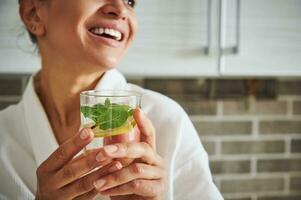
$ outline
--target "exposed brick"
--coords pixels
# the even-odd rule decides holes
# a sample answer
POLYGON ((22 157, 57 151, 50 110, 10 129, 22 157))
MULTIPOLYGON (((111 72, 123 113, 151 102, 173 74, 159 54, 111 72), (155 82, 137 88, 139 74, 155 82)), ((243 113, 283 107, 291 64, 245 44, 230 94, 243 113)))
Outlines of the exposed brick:
POLYGON ((252 200, 252 198, 250 197, 240 197, 242 198, 238 197, 236 198, 225 198, 225 200, 252 200))
POLYGON ((301 177, 292 177, 290 180, 290 189, 293 191, 297 191, 301 192, 301 177))
POLYGON ((145 86, 146 88, 160 92, 164 94, 204 94, 204 96, 207 96, 208 92, 208 86, 207 82, 202 82, 196 79, 145 79, 145 86))
POLYGON ((287 110, 287 102, 285 101, 263 100, 257 101, 253 104, 248 107, 246 102, 245 101, 231 100, 233 101, 228 100, 230 101, 224 101, 223 106, 225 116, 226 115, 282 115, 286 114, 287 110))
MULTIPOLYGON (((194 79, 174 79, 152 78, 146 78, 145 81, 145 87, 168 95, 171 94, 197 94, 209 98, 243 98, 247 93, 247 83, 246 79, 208 79, 204 80, 194 79)), ((276 81, 272 79, 260 80, 258 87, 256 91, 256 97, 263 98, 268 98, 275 97, 276 87, 276 81)))
POLYGON ((258 160, 257 163, 257 168, 258 172, 300 172, 301 170, 301 158, 297 159, 272 159, 258 160))
POLYGON ((298 139, 294 139, 293 141, 292 139, 291 147, 291 151, 294 153, 301 153, 301 139, 297 140, 298 139))
POLYGON ((294 101, 293 108, 293 114, 298 115, 300 115, 301 113, 301 101, 296 101, 295 103, 294 101))
POLYGON ((257 200, 300 200, 301 198, 301 194, 297 195, 284 195, 278 196, 280 195, 275 196, 277 195, 273 196, 266 196, 258 197, 257 200))
MULTIPOLYGON (((215 81, 215 92, 214 90, 215 97, 220 98, 244 98, 248 93, 248 80, 246 79, 219 79, 215 81)), ((276 89, 276 80, 272 79, 266 79, 264 80, 252 80, 257 87, 256 86, 255 96, 259 98, 270 98, 275 97, 276 89)))
POLYGON ((198 122, 194 123, 198 132, 200 136, 207 135, 250 135, 252 131, 251 132, 252 127, 252 123, 247 121, 246 122, 236 121, 227 122, 223 121, 218 122, 206 121, 201 121, 203 122, 198 122))
POLYGON ((266 191, 264 192, 271 191, 280 191, 284 189, 284 180, 281 178, 250 178, 252 179, 232 180, 222 180, 221 183, 221 192, 224 193, 232 193, 251 192, 255 192, 253 193, 261 192, 266 191))
POLYGON ((279 94, 284 95, 300 95, 301 93, 301 89, 300 84, 301 86, 301 80, 284 80, 286 81, 282 80, 284 81, 279 81, 278 86, 279 94))
POLYGON ((261 121, 260 124, 260 133, 263 134, 295 134, 293 133, 301 134, 301 121, 285 120, 275 120, 271 121, 261 121))
POLYGON ((285 149, 285 145, 284 141, 249 141, 241 142, 243 141, 239 141, 235 142, 223 142, 222 145, 222 153, 225 154, 248 154, 267 153, 284 153, 285 149))
POLYGON ((4 101, 6 102, 2 101, 4 102, 0 102, 0 110, 2 110, 8 107, 9 105, 16 104, 19 102, 17 101, 8 102, 4 101))
POLYGON ((210 168, 213 174, 223 174, 240 173, 250 173, 250 168, 251 164, 250 160, 238 160, 240 161, 234 160, 236 161, 210 161, 210 168))
POLYGON ((193 102, 200 101, 204 101, 208 100, 204 98, 205 97, 199 94, 168 94, 166 95, 178 102, 183 102, 187 101, 188 102, 192 101, 193 102))
POLYGON ((203 100, 205 101, 179 101, 179 102, 187 113, 190 115, 216 115, 217 111, 217 102, 215 101, 207 101, 203 100))
POLYGON ((142 87, 144 87, 144 79, 140 79, 142 78, 138 79, 130 78, 126 80, 129 81, 127 82, 138 85, 142 87))
POLYGON ((215 143, 214 142, 202 141, 202 143, 206 151, 209 155, 214 155, 215 153, 215 143))
POLYGON ((230 79, 221 79, 215 81, 215 86, 216 90, 215 92, 219 98, 229 97, 230 93, 231 95, 231 97, 241 97, 245 95, 245 81, 241 79, 234 80, 230 79))
POLYGON ((17 95, 21 95, 22 93, 22 82, 21 77, 6 77, 3 75, 1 75, 0 78, 0 95, 7 96, 12 95, 16 96, 17 95))

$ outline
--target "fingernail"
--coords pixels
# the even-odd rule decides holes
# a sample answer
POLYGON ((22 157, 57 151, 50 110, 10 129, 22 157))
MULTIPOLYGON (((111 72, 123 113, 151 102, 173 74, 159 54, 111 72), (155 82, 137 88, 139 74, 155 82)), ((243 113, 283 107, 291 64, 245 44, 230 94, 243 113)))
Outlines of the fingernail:
POLYGON ((85 127, 81 132, 80 134, 80 138, 83 140, 87 139, 90 135, 89 129, 88 131, 85 127))
POLYGON ((136 108, 139 114, 143 113, 141 112, 143 111, 139 108, 136 108))
POLYGON ((106 157, 102 154, 104 153, 100 152, 96 155, 96 160, 97 162, 101 162, 106 160, 106 157))
POLYGON ((112 166, 108 169, 108 173, 109 171, 111 173, 121 169, 122 168, 122 164, 120 163, 116 163, 116 164, 112 166))
POLYGON ((115 153, 118 149, 119 148, 115 145, 108 145, 104 147, 104 150, 108 153, 115 153))
POLYGON ((94 186, 96 189, 100 189, 105 185, 106 181, 104 179, 100 179, 94 182, 94 186))

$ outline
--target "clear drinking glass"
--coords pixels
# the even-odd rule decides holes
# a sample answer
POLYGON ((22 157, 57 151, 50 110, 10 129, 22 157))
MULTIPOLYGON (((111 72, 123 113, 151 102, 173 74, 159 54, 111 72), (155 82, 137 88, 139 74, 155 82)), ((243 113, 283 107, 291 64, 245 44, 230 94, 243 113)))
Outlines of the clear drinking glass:
POLYGON ((88 146, 87 145, 85 151, 101 147, 104 145, 116 142, 124 142, 139 141, 139 132, 135 121, 133 117, 133 112, 135 108, 140 107, 141 98, 140 94, 135 92, 123 90, 92 90, 88 91, 85 91, 80 94, 81 128, 87 127, 91 128, 94 134, 94 139, 88 146))

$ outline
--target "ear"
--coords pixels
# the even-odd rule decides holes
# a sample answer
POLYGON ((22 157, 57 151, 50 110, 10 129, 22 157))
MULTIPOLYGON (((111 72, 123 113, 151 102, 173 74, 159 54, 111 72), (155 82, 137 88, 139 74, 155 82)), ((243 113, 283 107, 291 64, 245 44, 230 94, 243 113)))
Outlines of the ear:
POLYGON ((29 32, 30 32, 36 36, 40 36, 44 35, 46 31, 44 26, 43 21, 41 17, 41 2, 40 4, 38 0, 21 0, 20 3, 19 10, 19 14, 21 18, 21 19, 29 32))

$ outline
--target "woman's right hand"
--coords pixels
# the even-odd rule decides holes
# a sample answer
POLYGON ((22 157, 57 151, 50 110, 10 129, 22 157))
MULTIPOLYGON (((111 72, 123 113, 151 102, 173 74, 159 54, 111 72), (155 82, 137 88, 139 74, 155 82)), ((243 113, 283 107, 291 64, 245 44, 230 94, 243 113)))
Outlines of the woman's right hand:
POLYGON ((48 159, 43 162, 37 169, 37 180, 38 178, 36 199, 41 200, 55 199, 58 200, 62 199, 66 200, 71 199, 93 199, 98 193, 94 186, 94 182, 103 176, 123 168, 119 161, 113 161, 107 157, 103 150, 103 149, 94 150, 86 155, 82 155, 78 157, 74 158, 84 147, 92 141, 93 135, 91 129, 85 128, 68 140, 50 155, 48 159), (99 168, 92 172, 90 171, 97 168, 99 168))

